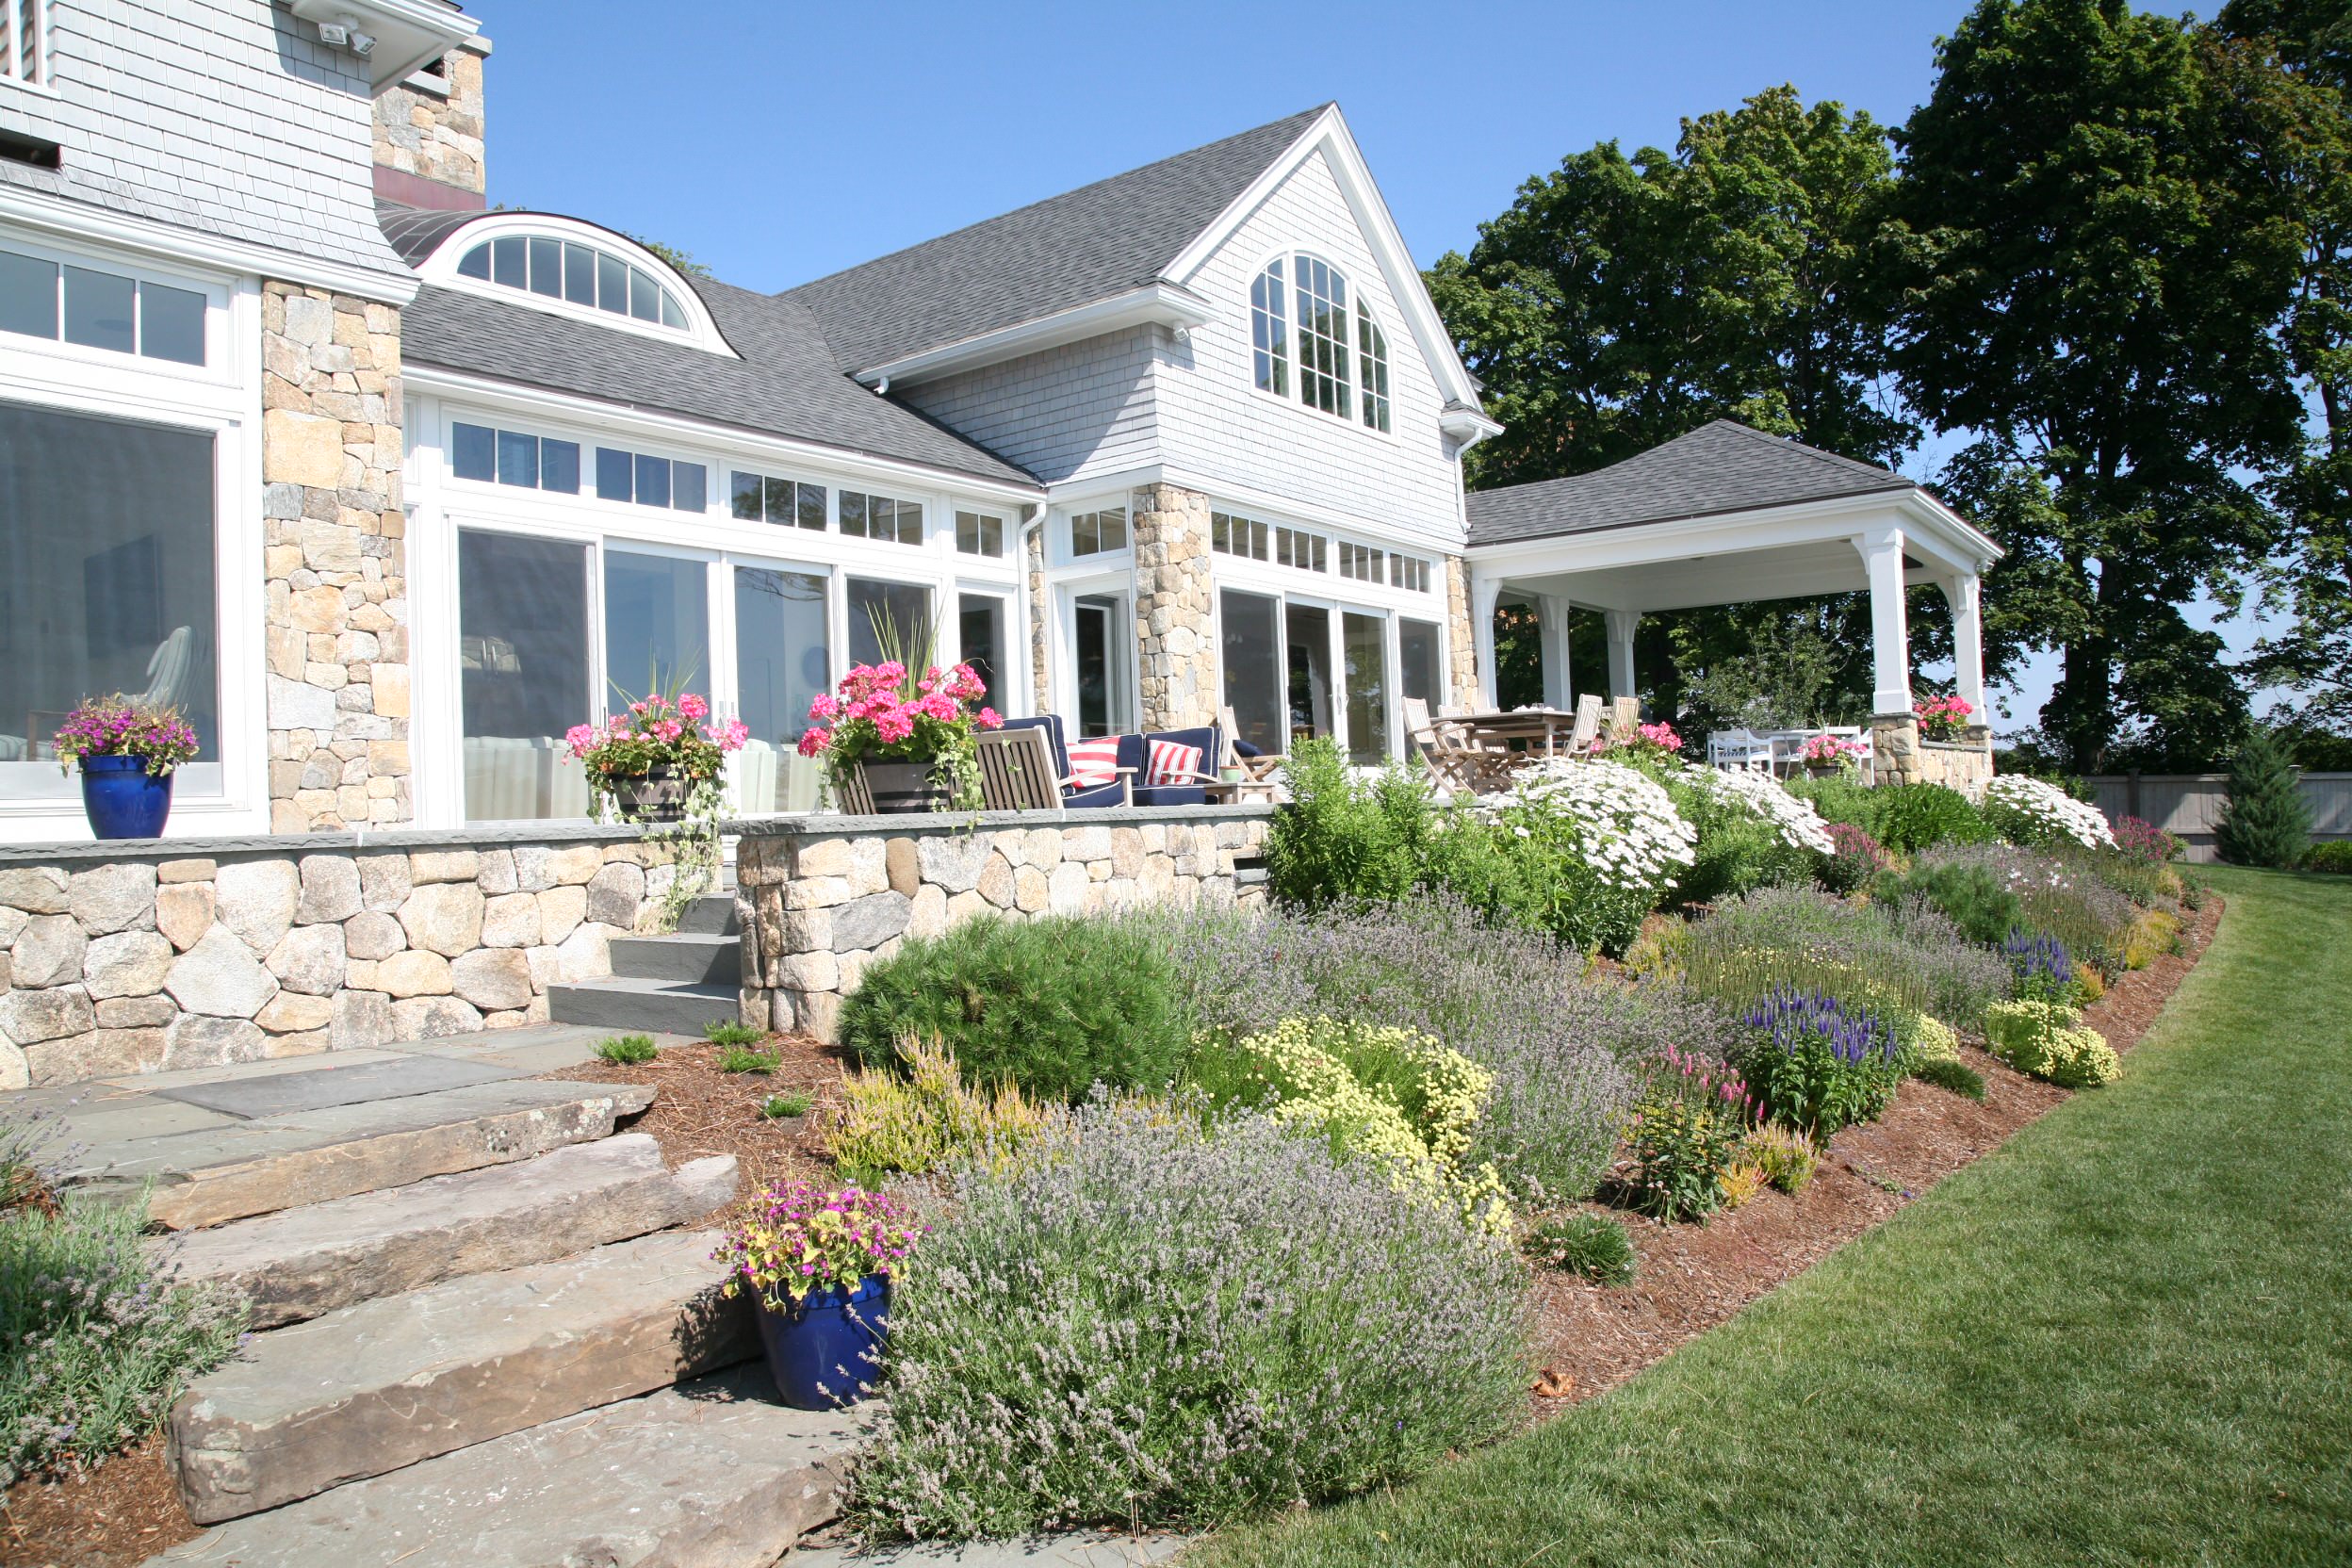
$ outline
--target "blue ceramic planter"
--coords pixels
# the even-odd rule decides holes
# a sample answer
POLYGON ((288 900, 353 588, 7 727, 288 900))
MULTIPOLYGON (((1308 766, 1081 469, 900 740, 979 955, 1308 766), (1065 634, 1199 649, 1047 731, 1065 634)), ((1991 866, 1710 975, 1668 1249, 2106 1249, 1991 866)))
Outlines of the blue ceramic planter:
POLYGON ((757 1302, 761 1336, 773 1380, 783 1401, 796 1408, 825 1412, 855 1403, 864 1396, 858 1384, 877 1380, 878 1351, 886 1333, 890 1284, 887 1276, 870 1276, 849 1293, 837 1288, 814 1290, 797 1309, 787 1312, 757 1302))
POLYGON ((161 835, 171 808, 173 775, 149 776, 142 758, 121 756, 84 756, 78 762, 86 814, 95 837, 100 840, 152 839, 161 835))

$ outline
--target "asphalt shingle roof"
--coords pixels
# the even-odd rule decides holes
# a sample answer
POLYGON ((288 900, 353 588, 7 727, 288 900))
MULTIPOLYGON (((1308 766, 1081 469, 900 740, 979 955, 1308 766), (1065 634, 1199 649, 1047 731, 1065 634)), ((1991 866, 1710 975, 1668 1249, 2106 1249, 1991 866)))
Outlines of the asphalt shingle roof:
POLYGON ((690 279, 740 360, 460 290, 426 286, 403 314, 403 360, 650 410, 988 480, 1034 486, 1032 475, 890 398, 878 396, 842 374, 811 313, 792 302, 704 279, 690 279))
POLYGON ((858 371, 1120 294, 1149 284, 1305 131, 1328 105, 1319 106, 991 219, 796 287, 781 296, 813 310, 844 369, 858 371))
POLYGON ((1764 433, 1728 419, 1719 419, 1626 460, 1587 474, 1468 493, 1466 500, 1469 545, 1474 547, 1621 528, 1873 493, 1919 488, 1917 482, 1893 472, 1764 433))

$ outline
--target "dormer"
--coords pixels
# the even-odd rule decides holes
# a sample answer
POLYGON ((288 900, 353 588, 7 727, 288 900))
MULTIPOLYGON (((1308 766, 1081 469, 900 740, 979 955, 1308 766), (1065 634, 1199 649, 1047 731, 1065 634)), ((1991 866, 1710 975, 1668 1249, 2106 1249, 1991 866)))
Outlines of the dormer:
POLYGON ((696 290, 675 267, 633 239, 580 220, 539 213, 501 212, 468 218, 444 213, 405 215, 387 207, 386 234, 410 258, 424 284, 736 358, 696 290))

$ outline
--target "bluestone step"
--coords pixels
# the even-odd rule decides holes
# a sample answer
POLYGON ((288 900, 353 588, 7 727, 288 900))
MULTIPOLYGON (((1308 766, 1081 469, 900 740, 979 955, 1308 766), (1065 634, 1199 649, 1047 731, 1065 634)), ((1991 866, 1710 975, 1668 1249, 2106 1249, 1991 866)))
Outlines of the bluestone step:
POLYGON ((806 1531, 834 1516, 844 1463, 862 1434, 858 1415, 803 1413, 775 1403, 763 1365, 753 1364, 470 1446, 272 1511, 236 1520, 152 1560, 155 1568, 767 1568, 806 1531))
POLYGON ((561 1022, 592 1024, 615 1031, 645 1031, 700 1037, 709 1022, 736 1021, 741 1011, 737 987, 620 977, 548 987, 550 1017, 561 1022))
POLYGON ((318 1105, 204 1126, 172 1135, 128 1136, 119 1143, 93 1142, 64 1175, 63 1185, 126 1197, 152 1181, 150 1219, 174 1230, 215 1224, 535 1156, 556 1148, 609 1136, 617 1118, 636 1114, 651 1103, 655 1091, 647 1086, 506 1079, 388 1099, 318 1105))
POLYGON ((702 895, 692 902, 682 913, 677 928, 680 935, 737 935, 739 930, 734 894, 731 890, 702 895))
POLYGON ((741 938, 736 935, 685 935, 615 938, 609 942, 612 971, 614 977, 706 984, 733 988, 739 983, 741 938))
POLYGON ((237 1359, 197 1380, 172 1410, 168 1434, 183 1499, 195 1521, 207 1524, 271 1508, 731 1364, 757 1352, 757 1332, 749 1303, 718 1296, 725 1270, 710 1259, 715 1233, 669 1233, 600 1247, 571 1259, 456 1280, 345 1308, 253 1337, 237 1359))
POLYGON ((532 1265, 696 1219, 732 1200, 739 1183, 735 1158, 716 1155, 668 1170, 651 1135, 632 1134, 556 1150, 531 1161, 485 1168, 181 1233, 149 1243, 157 1260, 177 1281, 212 1282, 231 1288, 251 1302, 253 1328, 265 1330, 451 1278, 532 1265))

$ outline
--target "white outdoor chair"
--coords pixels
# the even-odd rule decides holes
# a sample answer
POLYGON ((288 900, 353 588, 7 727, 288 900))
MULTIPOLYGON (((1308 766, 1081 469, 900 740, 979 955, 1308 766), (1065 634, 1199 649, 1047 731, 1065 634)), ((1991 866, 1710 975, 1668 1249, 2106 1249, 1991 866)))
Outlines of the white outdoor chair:
POLYGON ((1710 732, 1707 746, 1709 764, 1720 768, 1768 772, 1772 771, 1773 749, 1772 742, 1743 727, 1726 730, 1710 732))

